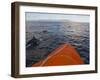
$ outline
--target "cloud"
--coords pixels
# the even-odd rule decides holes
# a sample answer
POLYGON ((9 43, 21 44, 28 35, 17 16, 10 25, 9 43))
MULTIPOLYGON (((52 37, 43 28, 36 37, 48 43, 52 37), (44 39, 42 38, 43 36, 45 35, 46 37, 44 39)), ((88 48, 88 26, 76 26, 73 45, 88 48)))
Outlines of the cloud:
POLYGON ((26 12, 25 14, 26 20, 69 20, 79 22, 89 22, 90 18, 90 16, 89 15, 77 14, 69 14, 55 13, 41 13, 37 12, 39 13, 35 12, 26 12))

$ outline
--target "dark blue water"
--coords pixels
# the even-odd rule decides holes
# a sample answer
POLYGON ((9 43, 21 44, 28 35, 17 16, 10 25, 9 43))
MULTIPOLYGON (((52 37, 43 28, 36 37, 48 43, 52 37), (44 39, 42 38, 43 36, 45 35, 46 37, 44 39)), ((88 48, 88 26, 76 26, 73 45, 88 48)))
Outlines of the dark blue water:
POLYGON ((29 46, 31 47, 26 48, 26 55, 27 63, 28 65, 30 60, 31 63, 29 64, 37 62, 43 58, 44 58, 51 52, 56 48, 63 43, 69 43, 75 47, 81 57, 84 61, 84 64, 89 64, 89 24, 87 23, 80 23, 76 22, 78 23, 73 22, 75 23, 69 22, 71 23, 67 22, 40 22, 42 23, 38 22, 30 22, 32 23, 27 23, 27 27, 29 27, 25 30, 31 34, 27 36, 32 36, 37 37, 35 38, 39 40, 38 45, 33 46, 35 47, 29 46), (33 54, 34 52, 34 56, 33 54))

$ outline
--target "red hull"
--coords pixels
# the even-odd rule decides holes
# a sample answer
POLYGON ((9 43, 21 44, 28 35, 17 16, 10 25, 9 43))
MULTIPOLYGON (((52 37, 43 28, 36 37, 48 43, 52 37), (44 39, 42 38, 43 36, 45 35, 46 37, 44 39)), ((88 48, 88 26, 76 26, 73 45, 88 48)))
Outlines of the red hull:
POLYGON ((52 52, 49 54, 51 55, 47 55, 49 56, 43 60, 40 61, 32 65, 32 67, 37 66, 55 66, 68 65, 73 65, 84 64, 84 63, 79 54, 75 49, 74 47, 69 44, 65 44, 67 43, 61 45, 52 52))

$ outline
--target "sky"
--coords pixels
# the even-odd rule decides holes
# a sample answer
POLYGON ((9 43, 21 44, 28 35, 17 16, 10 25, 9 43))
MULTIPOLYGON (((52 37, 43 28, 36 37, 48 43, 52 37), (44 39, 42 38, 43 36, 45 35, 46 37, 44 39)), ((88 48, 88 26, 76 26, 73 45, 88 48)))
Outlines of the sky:
POLYGON ((26 20, 30 21, 31 20, 36 20, 34 21, 43 20, 68 20, 78 22, 89 22, 90 20, 90 16, 89 15, 75 14, 68 14, 54 13, 46 13, 32 12, 26 12, 25 15, 26 20))

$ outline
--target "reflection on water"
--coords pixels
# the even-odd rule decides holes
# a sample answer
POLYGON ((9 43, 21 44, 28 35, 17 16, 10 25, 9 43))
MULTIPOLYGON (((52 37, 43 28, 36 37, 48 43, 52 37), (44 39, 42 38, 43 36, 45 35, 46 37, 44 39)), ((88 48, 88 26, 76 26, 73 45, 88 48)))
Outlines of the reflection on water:
POLYGON ((84 61, 85 64, 89 64, 89 23, 85 23, 73 22, 63 21, 65 22, 58 21, 54 22, 54 21, 27 21, 26 24, 26 43, 31 42, 27 45, 26 46, 26 59, 27 65, 25 66, 31 66, 31 64, 37 62, 41 59, 44 58, 52 51, 58 46, 61 44, 67 42, 65 43, 69 43, 71 44, 76 48, 79 53, 81 57, 84 61), (31 41, 33 40, 34 42, 34 39, 32 39, 33 36, 37 39, 35 43, 33 45, 31 41), (38 45, 35 45, 36 44, 38 45))

